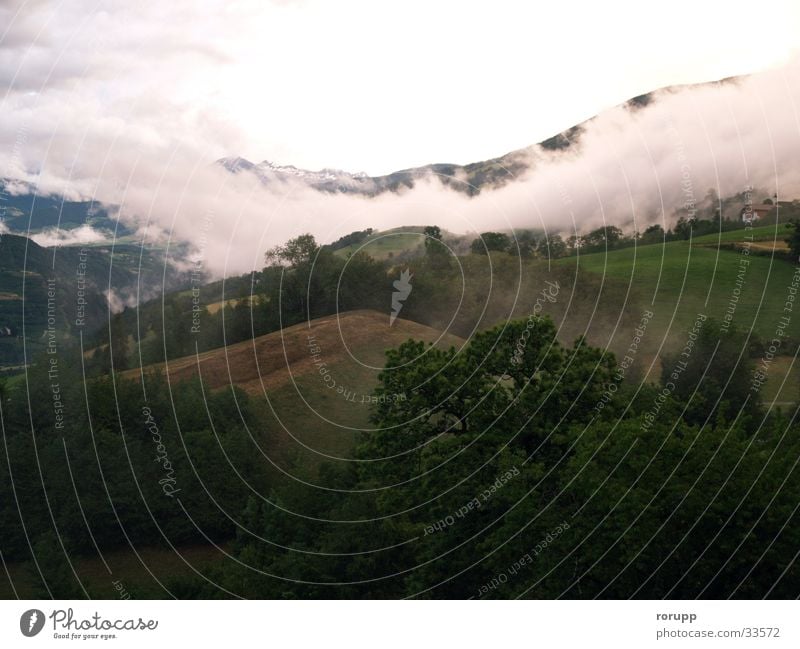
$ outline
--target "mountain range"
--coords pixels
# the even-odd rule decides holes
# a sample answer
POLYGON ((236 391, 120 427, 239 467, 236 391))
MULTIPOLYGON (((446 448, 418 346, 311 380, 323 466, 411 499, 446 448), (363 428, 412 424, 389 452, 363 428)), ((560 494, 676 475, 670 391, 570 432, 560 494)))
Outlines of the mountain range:
MULTIPOLYGON (((344 170, 327 168, 315 171, 277 164, 267 160, 255 163, 242 157, 227 157, 216 160, 216 164, 233 174, 252 173, 266 186, 278 186, 296 181, 322 193, 339 193, 371 196, 413 188, 418 181, 436 178, 446 187, 473 197, 486 189, 496 189, 522 177, 535 166, 538 161, 551 157, 553 153, 564 152, 577 148, 587 125, 597 118, 591 118, 536 144, 512 151, 499 157, 467 164, 435 163, 396 171, 385 175, 371 176, 363 172, 353 173, 344 170)), ((676 92, 691 88, 702 88, 720 84, 737 83, 747 76, 736 76, 712 82, 669 87, 633 97, 620 105, 632 113, 648 107, 656 100, 656 95, 663 92, 676 92)))
MULTIPOLYGON (((486 190, 497 189, 529 175, 538 164, 552 161, 554 155, 569 155, 581 148, 581 139, 590 124, 600 116, 596 116, 536 144, 512 151, 496 158, 466 164, 434 163, 376 176, 329 168, 314 171, 267 161, 255 163, 242 157, 226 157, 216 160, 214 164, 232 174, 253 174, 264 186, 279 188, 297 183, 325 194, 347 194, 370 197, 412 189, 418 182, 436 179, 448 189, 472 197, 486 190)), ((31 237, 42 245, 92 245, 125 239, 123 243, 134 243, 134 230, 116 218, 117 207, 94 200, 67 200, 58 196, 40 195, 34 185, 10 179, 0 179, 0 231, 31 237)), ((749 77, 739 76, 718 81, 684 86, 672 86, 634 97, 620 105, 626 112, 635 113, 655 103, 660 95, 679 92, 688 88, 699 89, 730 83, 739 83, 749 77)))
MULTIPOLYGON (((396 192, 405 188, 412 189, 417 181, 437 177, 445 186, 468 195, 477 195, 484 187, 499 187, 513 180, 528 169, 531 149, 524 149, 509 153, 501 157, 466 165, 441 163, 397 171, 383 176, 370 176, 364 173, 355 173, 334 169, 325 169, 314 171, 279 165, 266 161, 255 163, 240 157, 223 158, 215 162, 233 174, 246 172, 256 175, 262 183, 269 186, 297 180, 318 191, 328 193, 344 193, 374 196, 387 192, 396 192)), ((569 141, 563 134, 551 139, 554 147, 569 146, 569 141)))

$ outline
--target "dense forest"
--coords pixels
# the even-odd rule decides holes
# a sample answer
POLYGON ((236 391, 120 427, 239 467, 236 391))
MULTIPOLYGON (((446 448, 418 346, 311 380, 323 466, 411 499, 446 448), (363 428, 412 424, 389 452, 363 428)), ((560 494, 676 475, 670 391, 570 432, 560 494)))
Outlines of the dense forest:
MULTIPOLYGON (((98 596, 77 577, 69 559, 117 549, 159 546, 176 551, 185 544, 220 545, 225 559, 206 572, 131 587, 136 597, 360 597, 531 598, 796 597, 800 575, 795 558, 800 539, 797 511, 799 439, 795 418, 764 407, 754 381, 765 345, 744 332, 703 315, 686 334, 687 347, 662 355, 659 382, 639 382, 630 370, 630 360, 578 336, 569 344, 551 314, 503 312, 500 303, 488 307, 453 290, 463 280, 480 296, 482 277, 502 281, 519 271, 520 257, 504 252, 469 255, 454 262, 432 226, 423 256, 412 264, 417 302, 409 302, 403 316, 437 325, 457 302, 465 307, 453 326, 470 341, 463 349, 442 349, 412 339, 387 352, 371 412, 372 430, 359 433, 350 461, 296 468, 291 477, 276 468, 265 449, 275 431, 266 405, 234 387, 210 394, 198 380, 169 384, 155 371, 138 380, 118 374, 123 369, 172 357, 266 332, 337 311, 370 307, 386 312, 398 269, 361 254, 342 259, 306 234, 270 251, 264 271, 240 279, 236 289, 247 301, 202 317, 201 335, 192 338, 192 292, 175 295, 162 312, 149 306, 113 319, 110 337, 84 356, 77 346, 61 349, 56 364, 44 353, 23 379, 3 382, 0 400, 4 443, 0 463, 0 520, 3 560, 25 565, 40 597, 98 596)), ((621 287, 580 283, 587 296, 602 289, 610 301, 621 287)), ((569 272, 548 274, 550 286, 569 283, 569 272)), ((532 275, 542 261, 535 258, 522 261, 532 275)), ((205 288, 210 297, 221 285, 205 288)))

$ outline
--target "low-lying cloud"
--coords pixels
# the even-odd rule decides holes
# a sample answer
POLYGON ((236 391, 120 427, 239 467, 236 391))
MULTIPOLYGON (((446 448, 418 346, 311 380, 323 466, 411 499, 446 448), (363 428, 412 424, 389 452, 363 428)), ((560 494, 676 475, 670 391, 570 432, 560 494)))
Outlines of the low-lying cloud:
POLYGON ((108 236, 102 232, 93 228, 91 225, 85 224, 76 228, 70 229, 47 228, 38 233, 30 235, 30 238, 36 243, 41 246, 49 247, 60 246, 68 246, 103 243, 111 240, 108 236))
MULTIPOLYGON (((367 227, 384 229, 406 225, 436 224, 455 233, 478 232, 494 229, 535 228, 567 235, 607 224, 640 230, 655 222, 670 227, 677 214, 705 201, 709 188, 724 197, 751 187, 783 199, 800 198, 800 173, 796 162, 800 144, 800 68, 795 64, 735 80, 655 92, 644 106, 618 106, 587 122, 575 143, 560 151, 530 148, 530 168, 524 175, 498 189, 485 189, 473 197, 443 186, 434 176, 416 183, 413 189, 371 197, 318 192, 298 180, 267 187, 251 173, 232 174, 213 162, 219 155, 219 147, 170 132, 170 124, 145 123, 125 124, 97 113, 83 129, 70 128, 86 118, 80 98, 59 104, 42 100, 3 108, 7 118, 1 136, 13 143, 23 130, 25 146, 0 155, 0 167, 9 177, 37 183, 40 192, 82 196, 118 206, 120 221, 143 235, 145 243, 192 243, 196 262, 215 277, 262 267, 265 250, 303 232, 312 232, 322 243, 367 227)), ((69 232, 42 232, 36 241, 45 245, 92 242, 103 236, 88 226, 69 232)))
POLYGON ((191 154, 177 153, 168 165, 139 165, 124 186, 123 219, 150 221, 176 238, 195 242, 202 251, 202 261, 213 274, 245 271, 261 265, 264 250, 302 232, 312 232, 321 241, 329 241, 354 230, 370 227, 379 229, 434 223, 453 232, 477 232, 493 229, 538 228, 567 235, 608 224, 641 231, 655 222, 670 227, 679 214, 688 215, 707 200, 709 189, 723 198, 751 187, 784 200, 800 198, 800 173, 795 162, 800 143, 798 67, 793 66, 729 82, 660 91, 643 107, 617 106, 587 123, 576 141, 565 150, 547 151, 537 146, 531 150, 529 172, 498 189, 485 189, 474 198, 443 186, 435 176, 416 183, 413 189, 371 197, 317 192, 294 180, 275 188, 266 186, 250 173, 231 174, 191 154))

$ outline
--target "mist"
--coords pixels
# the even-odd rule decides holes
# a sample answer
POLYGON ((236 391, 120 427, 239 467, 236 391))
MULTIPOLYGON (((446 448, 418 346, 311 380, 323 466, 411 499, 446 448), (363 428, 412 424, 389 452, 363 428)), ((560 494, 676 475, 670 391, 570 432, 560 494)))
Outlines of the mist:
MULTIPOLYGON (((294 178, 278 185, 264 185, 254 174, 242 172, 234 174, 215 164, 216 147, 140 128, 112 128, 102 122, 72 134, 60 131, 48 140, 42 164, 33 175, 22 161, 40 146, 37 133, 26 126, 24 151, 0 161, 15 179, 38 183, 38 192, 90 199, 115 207, 118 221, 137 231, 143 244, 165 246, 173 264, 186 263, 185 252, 174 245, 187 241, 193 251, 191 261, 213 277, 242 273, 261 267, 265 250, 303 232, 311 232, 321 244, 367 226, 380 230, 404 226, 434 224, 455 233, 532 228, 568 236, 608 224, 639 231, 656 222, 668 229, 680 214, 689 215, 705 201, 710 189, 723 198, 752 188, 781 200, 800 198, 800 173, 795 162, 800 148, 800 125, 797 108, 800 97, 800 68, 794 62, 781 68, 727 81, 655 91, 638 102, 613 107, 581 125, 568 148, 552 151, 535 145, 525 150, 529 170, 498 188, 485 187, 474 197, 445 186, 434 176, 416 182, 413 188, 370 196, 319 192, 294 178)), ((49 232, 41 242, 64 244, 76 236, 49 232)))

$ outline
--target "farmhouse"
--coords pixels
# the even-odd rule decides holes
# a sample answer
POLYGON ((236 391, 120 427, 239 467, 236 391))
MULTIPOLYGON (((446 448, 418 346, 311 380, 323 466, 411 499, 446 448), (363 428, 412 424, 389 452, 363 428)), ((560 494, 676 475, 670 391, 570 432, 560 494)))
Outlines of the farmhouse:
POLYGON ((746 205, 741 211, 741 219, 743 222, 750 223, 758 221, 766 217, 776 206, 772 204, 754 204, 750 205, 746 205))

